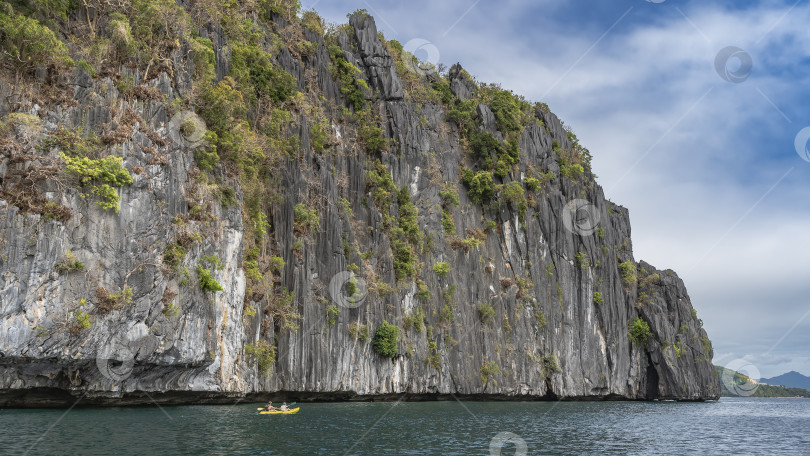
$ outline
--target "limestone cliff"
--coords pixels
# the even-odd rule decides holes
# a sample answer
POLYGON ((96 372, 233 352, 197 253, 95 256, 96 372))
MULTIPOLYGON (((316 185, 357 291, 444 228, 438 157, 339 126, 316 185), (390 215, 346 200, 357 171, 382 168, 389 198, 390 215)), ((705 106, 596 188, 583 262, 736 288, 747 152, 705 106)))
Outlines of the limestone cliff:
MULTIPOLYGON (((102 5, 38 17, 66 47, 74 65, 52 59, 27 68, 5 65, 0 93, 0 405, 101 404, 232 400, 247 395, 282 392, 298 398, 433 397, 445 396, 542 399, 713 399, 720 394, 710 344, 681 281, 672 270, 662 271, 633 258, 628 210, 607 200, 590 170, 589 153, 546 107, 476 81, 457 64, 448 73, 417 62, 397 43, 384 40, 371 17, 361 11, 351 15, 348 25, 326 29, 314 12, 299 18, 289 1, 213 8, 203 3, 141 1, 102 5), (399 338, 382 337, 389 323, 399 338)), ((13 18, 20 13, 4 3, 3 14, 13 18)))

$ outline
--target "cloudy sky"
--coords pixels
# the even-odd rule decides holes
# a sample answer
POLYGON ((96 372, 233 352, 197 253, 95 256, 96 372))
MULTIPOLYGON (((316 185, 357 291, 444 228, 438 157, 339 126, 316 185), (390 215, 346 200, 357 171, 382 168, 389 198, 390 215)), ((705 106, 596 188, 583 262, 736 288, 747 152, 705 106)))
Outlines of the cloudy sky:
MULTIPOLYGON (((773 0, 750 1, 622 0, 599 2, 551 0, 414 0, 407 2, 388 0, 302 0, 303 9, 315 8, 328 22, 345 23, 348 11, 367 8, 386 37, 416 48, 417 57, 450 65, 458 61, 481 81, 499 83, 533 101, 545 101, 594 154, 593 168, 609 199, 630 209, 635 255, 662 269, 672 268, 682 276, 715 347, 715 363, 767 377, 794 370, 810 374, 810 244, 805 236, 810 233, 810 165, 796 150, 797 135, 810 124, 808 81, 810 77, 810 5, 804 2, 773 0)), ((807 136, 799 135, 799 150, 806 155, 807 136)))

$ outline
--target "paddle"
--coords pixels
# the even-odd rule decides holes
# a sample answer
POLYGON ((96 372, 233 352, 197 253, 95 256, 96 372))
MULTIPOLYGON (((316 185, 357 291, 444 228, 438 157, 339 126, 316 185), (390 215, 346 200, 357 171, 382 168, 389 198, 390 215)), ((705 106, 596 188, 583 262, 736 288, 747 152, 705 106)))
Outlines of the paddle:
MULTIPOLYGON (((288 407, 292 407, 293 405, 297 404, 297 402, 293 402, 289 404, 288 403, 288 407)), ((259 408, 257 408, 257 411, 263 411, 266 409, 263 407, 259 408)))

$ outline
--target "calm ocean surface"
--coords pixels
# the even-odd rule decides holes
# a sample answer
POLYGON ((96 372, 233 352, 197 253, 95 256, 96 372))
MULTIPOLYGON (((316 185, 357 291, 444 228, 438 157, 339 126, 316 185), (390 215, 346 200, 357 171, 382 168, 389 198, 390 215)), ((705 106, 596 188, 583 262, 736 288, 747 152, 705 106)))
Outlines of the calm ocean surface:
POLYGON ((810 400, 782 399, 725 398, 716 403, 550 402, 511 403, 471 402, 301 404, 300 414, 283 416, 256 415, 257 404, 238 404, 234 406, 191 406, 171 407, 52 410, 0 410, 0 454, 63 455, 111 455, 134 454, 177 455, 190 454, 235 455, 466 455, 586 455, 625 454, 810 455, 810 400))

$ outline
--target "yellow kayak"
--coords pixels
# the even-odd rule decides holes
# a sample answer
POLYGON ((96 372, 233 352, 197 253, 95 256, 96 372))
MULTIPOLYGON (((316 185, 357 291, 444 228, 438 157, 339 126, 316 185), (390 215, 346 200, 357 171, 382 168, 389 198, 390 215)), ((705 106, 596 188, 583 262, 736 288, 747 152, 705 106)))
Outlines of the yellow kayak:
POLYGON ((290 409, 286 411, 264 411, 258 412, 261 414, 273 415, 278 414, 293 414, 298 413, 300 407, 295 407, 297 408, 290 409))

